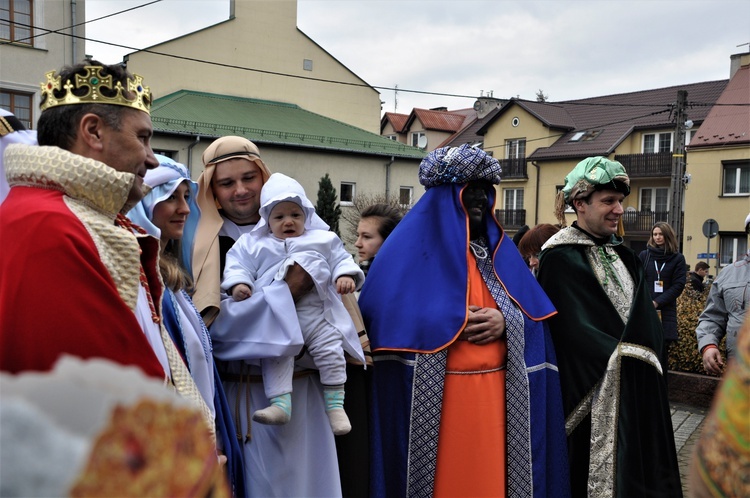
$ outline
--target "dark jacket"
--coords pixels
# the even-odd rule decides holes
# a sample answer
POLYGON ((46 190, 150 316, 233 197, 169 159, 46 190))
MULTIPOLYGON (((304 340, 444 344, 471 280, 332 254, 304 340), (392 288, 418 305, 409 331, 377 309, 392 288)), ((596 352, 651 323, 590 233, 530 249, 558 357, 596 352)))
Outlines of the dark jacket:
POLYGON ((693 289, 698 292, 704 292, 705 286, 703 277, 694 272, 689 272, 689 282, 693 289))
POLYGON ((661 314, 665 340, 678 340, 677 323, 677 308, 676 301, 683 291, 686 283, 686 275, 687 271, 684 256, 680 253, 664 254, 664 249, 649 247, 638 255, 644 266, 647 285, 652 300, 657 303, 657 310, 660 310, 661 314), (654 283, 657 279, 663 281, 663 292, 655 292, 654 283))

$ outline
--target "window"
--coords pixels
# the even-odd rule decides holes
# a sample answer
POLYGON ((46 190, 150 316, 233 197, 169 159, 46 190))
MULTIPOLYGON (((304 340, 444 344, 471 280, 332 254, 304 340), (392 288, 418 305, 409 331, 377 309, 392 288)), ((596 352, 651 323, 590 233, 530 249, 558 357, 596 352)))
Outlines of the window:
POLYGON ((727 234, 720 234, 720 256, 719 264, 723 266, 731 264, 739 259, 748 251, 747 236, 745 233, 731 233, 727 234))
POLYGON ((505 158, 510 159, 525 158, 525 151, 526 139, 514 139, 512 140, 506 140, 505 145, 505 158))
POLYGON ((340 186, 340 204, 342 205, 349 206, 353 205, 353 200, 355 195, 355 191, 356 183, 342 182, 340 186))
POLYGON ((303 59, 303 70, 308 71, 312 71, 313 69, 313 61, 309 59, 303 59))
POLYGON ((396 141, 397 141, 397 135, 393 134, 389 134, 391 135, 385 135, 385 137, 391 140, 396 141))
POLYGON ((29 45, 33 45, 32 33, 33 23, 32 0, 4 0, 0 2, 0 39, 18 43, 24 43, 29 45))
POLYGON ((723 166, 723 195, 746 195, 750 194, 750 162, 738 162, 733 163, 725 163, 723 166))
POLYGON ((645 134, 643 137, 643 153, 672 152, 672 132, 663 132, 665 133, 651 134, 645 134))
POLYGON ((399 205, 406 207, 411 207, 412 201, 413 187, 405 187, 401 186, 399 190, 399 205))
POLYGON ((32 108, 33 94, 6 90, 0 90, 0 107, 9 111, 15 115, 27 129, 32 129, 32 108))
POLYGON ((659 213, 664 213, 668 212, 669 206, 669 189, 665 187, 663 188, 640 188, 640 211, 643 211, 659 213))
POLYGON ((698 130, 696 129, 689 129, 691 130, 686 130, 685 135, 685 146, 689 145, 693 137, 694 137, 698 130))
POLYGON ((595 130, 589 130, 577 132, 569 139, 569 142, 589 141, 593 140, 602 133, 603 129, 597 129, 595 130))
POLYGON ((503 189, 504 201, 504 208, 506 211, 513 210, 523 210, 523 204, 524 190, 521 188, 518 189, 503 189))
POLYGON ((427 144, 427 140, 425 132, 412 132, 411 135, 411 145, 414 147, 425 148, 427 144))

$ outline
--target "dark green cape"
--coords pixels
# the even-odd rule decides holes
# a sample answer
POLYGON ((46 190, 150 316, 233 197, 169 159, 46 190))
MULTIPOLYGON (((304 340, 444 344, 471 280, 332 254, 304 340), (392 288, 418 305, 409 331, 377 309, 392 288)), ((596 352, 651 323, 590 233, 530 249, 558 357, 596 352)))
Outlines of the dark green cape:
MULTIPOLYGON (((629 322, 625 326, 588 263, 584 245, 562 245, 543 250, 538 280, 559 312, 549 322, 558 360, 566 418, 602 378, 610 357, 620 341, 640 345, 652 350, 662 358, 663 332, 645 284, 642 265, 633 251, 620 245, 614 247, 636 284, 629 322)), ((654 366, 636 358, 624 357, 621 364, 620 401, 617 422, 615 496, 624 498, 648 496, 671 497, 682 494, 665 379, 654 366)), ((573 431, 568 438, 572 496, 586 496, 590 453, 591 419, 590 413, 573 431)), ((662 370, 666 376, 666 365, 662 365, 662 370)))

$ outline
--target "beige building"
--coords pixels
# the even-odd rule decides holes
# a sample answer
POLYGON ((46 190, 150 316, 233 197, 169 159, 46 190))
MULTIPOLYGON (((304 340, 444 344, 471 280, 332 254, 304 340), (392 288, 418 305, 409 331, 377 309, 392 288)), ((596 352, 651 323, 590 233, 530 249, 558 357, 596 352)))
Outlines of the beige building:
POLYGON ((716 253, 716 258, 706 259, 714 275, 718 273, 719 268, 732 263, 748 251, 748 240, 745 230, 744 221, 750 211, 750 54, 739 54, 732 57, 731 78, 726 88, 692 138, 687 148, 687 172, 692 176, 685 195, 685 214, 683 248, 688 264, 694 266, 700 253, 716 253), (709 239, 704 235, 703 226, 707 220, 714 220, 716 236, 709 239))
MULTIPOLYGON (((493 153, 503 166, 503 180, 498 188, 497 212, 499 220, 511 235, 524 225, 534 226, 539 223, 557 223, 554 213, 557 192, 562 188, 566 174, 582 159, 593 156, 603 156, 623 163, 631 179, 631 194, 625 201, 624 227, 626 244, 637 251, 644 249, 655 221, 668 221, 670 208, 670 190, 677 133, 685 133, 685 144, 689 142, 727 85, 728 80, 721 80, 557 103, 538 102, 512 99, 491 116, 478 132, 484 136, 484 148, 493 153), (680 90, 687 91, 689 101, 707 104, 688 108, 688 118, 694 123, 691 129, 678 128, 672 112, 680 90)), ((695 216, 702 216, 684 207, 685 233, 695 216)), ((686 195, 691 195, 703 187, 693 180, 686 195)), ((690 265, 695 263, 687 252, 692 249, 686 246, 686 257, 690 265)), ((575 215, 569 210, 566 222, 571 224, 575 215)), ((686 170, 692 171, 689 155, 686 170)))
MULTIPOLYGON (((271 170, 292 176, 300 182, 314 203, 321 178, 328 173, 338 196, 343 211, 352 210, 356 196, 393 198, 410 207, 424 192, 418 183, 417 170, 425 151, 379 136, 380 94, 298 29, 296 0, 231 1, 229 20, 125 56, 128 70, 142 75, 156 97, 151 113, 155 134, 152 142, 155 150, 187 165, 195 178, 202 172, 201 154, 215 138, 227 135, 242 135, 258 145, 264 160, 271 170)), ((341 234, 352 252, 352 227, 341 225, 341 234)))
POLYGON ((311 112, 337 120, 374 133, 379 133, 381 105, 379 93, 301 31, 297 26, 297 0, 230 0, 230 12, 228 20, 125 56, 129 71, 146 76, 157 99, 180 90, 206 91, 217 94, 260 99, 295 104, 311 112))
POLYGON ((85 2, 81 0, 16 0, 3 3, 8 11, 4 13, 10 21, 0 23, 0 99, 0 107, 12 112, 30 129, 34 128, 39 116, 40 81, 43 82, 45 72, 82 61, 84 57, 85 15, 85 2))

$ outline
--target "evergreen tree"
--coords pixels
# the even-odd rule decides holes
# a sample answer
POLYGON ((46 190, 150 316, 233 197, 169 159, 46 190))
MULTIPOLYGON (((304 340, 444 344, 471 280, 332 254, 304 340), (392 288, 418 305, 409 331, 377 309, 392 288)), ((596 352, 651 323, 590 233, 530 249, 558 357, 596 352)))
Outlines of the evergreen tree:
POLYGON ((341 214, 340 205, 336 203, 337 197, 337 193, 331 182, 329 175, 326 172, 325 176, 320 179, 316 209, 317 214, 329 225, 331 230, 340 236, 339 231, 339 221, 341 214))

